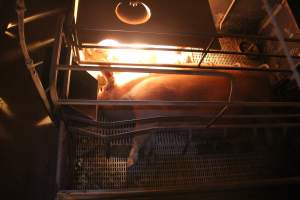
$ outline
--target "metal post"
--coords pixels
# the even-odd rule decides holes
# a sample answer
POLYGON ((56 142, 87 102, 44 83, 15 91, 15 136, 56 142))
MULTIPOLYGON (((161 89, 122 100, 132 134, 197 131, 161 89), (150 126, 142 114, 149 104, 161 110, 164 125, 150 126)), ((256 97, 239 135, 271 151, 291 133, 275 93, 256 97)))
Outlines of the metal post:
POLYGON ((63 171, 63 164, 65 159, 64 152, 67 135, 67 133, 65 125, 63 121, 60 121, 59 127, 58 138, 57 158, 56 173, 56 192, 62 189, 62 178, 64 174, 62 173, 63 171))
POLYGON ((59 99, 57 91, 57 81, 58 71, 57 69, 60 62, 61 47, 62 41, 62 35, 64 23, 65 16, 61 16, 59 19, 58 24, 58 29, 56 35, 55 43, 53 49, 54 49, 53 52, 51 64, 49 85, 50 89, 50 96, 52 100, 52 101, 55 105, 58 100, 59 99))

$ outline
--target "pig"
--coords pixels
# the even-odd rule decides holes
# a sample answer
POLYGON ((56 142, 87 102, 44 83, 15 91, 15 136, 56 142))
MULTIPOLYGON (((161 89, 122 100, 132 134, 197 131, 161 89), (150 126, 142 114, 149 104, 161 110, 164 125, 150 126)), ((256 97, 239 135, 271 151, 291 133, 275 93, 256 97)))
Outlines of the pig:
MULTIPOLYGON (((230 81, 227 77, 200 75, 196 76, 192 75, 179 75, 171 74, 169 75, 155 74, 132 81, 122 86, 116 86, 108 91, 104 91, 98 95, 98 99, 109 100, 157 100, 180 101, 227 101, 230 89, 230 81)), ((146 118, 161 116, 175 116, 207 114, 213 114, 217 115, 225 106, 214 106, 180 107, 170 107, 166 106, 156 107, 151 107, 133 106, 131 107, 116 108, 110 107, 103 107, 103 113, 112 120, 122 120, 146 118)), ((229 71, 224 72, 235 78, 232 101, 250 101, 261 100, 266 100, 270 98, 271 94, 271 89, 268 76, 257 72, 229 71)), ((129 168, 135 165, 138 160, 140 149, 151 142, 151 134, 134 136, 131 149, 128 158, 127 167, 129 168)), ((231 113, 237 113, 241 112, 240 108, 228 108, 226 112, 231 113)), ((138 130, 143 126, 137 122, 134 130, 138 130)))

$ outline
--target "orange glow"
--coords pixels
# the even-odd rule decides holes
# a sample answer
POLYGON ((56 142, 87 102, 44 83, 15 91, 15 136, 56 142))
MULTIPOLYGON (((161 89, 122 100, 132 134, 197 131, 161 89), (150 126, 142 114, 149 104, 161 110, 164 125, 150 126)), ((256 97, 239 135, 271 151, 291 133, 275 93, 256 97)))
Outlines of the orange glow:
MULTIPOLYGON (((142 44, 121 44, 115 40, 108 39, 102 41, 98 43, 99 46, 120 47, 124 49, 92 49, 92 48, 81 50, 80 57, 81 61, 90 62, 105 62, 118 63, 151 64, 182 64, 186 65, 197 66, 197 63, 193 61, 193 53, 191 52, 172 51, 154 50, 140 50, 137 48, 166 48, 175 50, 179 47, 173 46, 152 45, 142 44), (126 49, 126 47, 130 47, 130 49, 126 49), (138 49, 131 49, 136 48, 138 49)), ((115 83, 120 86, 138 78, 149 76, 149 73, 116 72, 114 73, 115 83)), ((98 72, 93 72, 87 71, 95 78, 102 74, 98 72)), ((111 67, 117 67, 112 65, 111 67)))

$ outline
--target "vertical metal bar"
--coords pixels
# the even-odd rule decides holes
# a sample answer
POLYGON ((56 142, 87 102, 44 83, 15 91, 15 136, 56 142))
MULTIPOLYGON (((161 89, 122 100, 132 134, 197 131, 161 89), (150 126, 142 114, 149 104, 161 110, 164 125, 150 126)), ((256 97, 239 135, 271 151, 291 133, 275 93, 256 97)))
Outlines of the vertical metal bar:
POLYGON ((216 40, 216 37, 212 38, 212 39, 203 53, 203 54, 199 62, 198 66, 202 66, 201 65, 203 62, 208 53, 208 52, 214 44, 216 40))
POLYGON ((80 47, 79 42, 77 31, 77 28, 75 24, 75 21, 73 21, 74 25, 73 28, 73 32, 74 40, 73 42, 74 48, 76 52, 76 53, 77 62, 81 61, 80 60, 79 45, 80 47))
MULTIPOLYGON (((62 93, 64 97, 64 98, 68 99, 69 95, 70 87, 70 82, 71 78, 72 70, 67 70, 64 78, 63 90, 62 93)), ((73 56, 73 53, 70 47, 68 50, 67 60, 69 65, 72 65, 73 59, 72 61, 73 57, 72 59, 73 56)))
POLYGON ((292 58, 292 57, 289 52, 289 50, 285 42, 284 37, 275 18, 276 17, 272 15, 272 10, 267 0, 262 0, 264 5, 265 9, 269 16, 273 25, 275 32, 280 43, 287 58, 287 60, 293 73, 293 77, 296 81, 298 85, 299 89, 300 87, 300 75, 297 69, 296 64, 292 58))
POLYGON ((64 122, 62 121, 60 121, 58 136, 58 142, 57 155, 56 174, 56 191, 60 191, 58 190, 63 189, 62 187, 63 183, 62 174, 64 165, 63 165, 65 158, 65 152, 64 152, 67 135, 67 133, 64 122))
POLYGON ((58 30, 57 30, 55 43, 53 49, 53 53, 52 57, 49 81, 50 85, 50 96, 55 106, 56 105, 59 98, 58 96, 57 89, 57 81, 58 71, 58 67, 60 60, 61 49, 62 39, 62 35, 64 23, 65 16, 61 16, 60 18, 59 16, 58 26, 58 30))

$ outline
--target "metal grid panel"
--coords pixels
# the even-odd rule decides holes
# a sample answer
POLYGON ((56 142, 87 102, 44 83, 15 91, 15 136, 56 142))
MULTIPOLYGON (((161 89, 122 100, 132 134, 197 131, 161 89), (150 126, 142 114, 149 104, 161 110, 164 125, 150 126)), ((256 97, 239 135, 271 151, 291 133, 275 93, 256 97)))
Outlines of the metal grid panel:
MULTIPOLYGON (((187 138, 186 131, 182 130, 180 131, 172 129, 160 130, 156 134, 152 136, 153 146, 152 153, 146 156, 142 150, 140 158, 137 164, 128 170, 127 165, 127 159, 131 146, 132 138, 128 138, 113 140, 108 142, 95 136, 85 135, 79 132, 72 132, 72 142, 73 160, 71 168, 73 173, 71 189, 78 190, 116 189, 147 188, 179 187, 210 184, 217 184, 237 182, 243 182, 273 178, 277 178, 285 174, 288 170, 283 166, 286 158, 282 154, 272 153, 265 143, 270 132, 264 129, 259 130, 260 136, 256 137, 256 142, 253 142, 253 131, 250 127, 249 129, 210 129, 207 133, 201 136, 193 138, 193 142, 185 155, 182 154, 187 138), (241 130, 244 134, 238 134, 241 130), (247 134, 243 137, 237 136, 247 134)), ((128 127, 133 125, 126 124, 121 128, 107 128, 85 127, 85 129, 97 133, 112 135, 127 130, 124 126, 128 127)), ((284 130, 280 129, 273 132, 275 134, 282 134, 284 130)))

